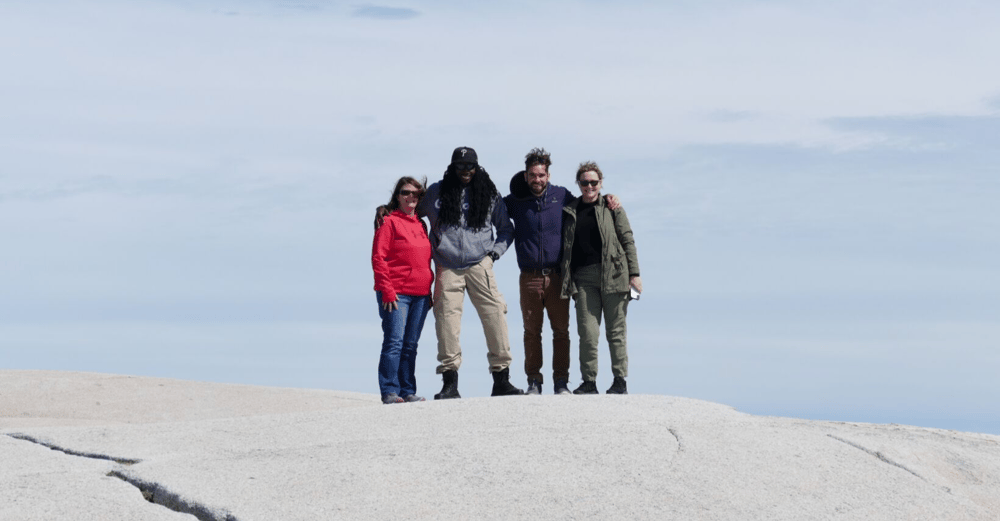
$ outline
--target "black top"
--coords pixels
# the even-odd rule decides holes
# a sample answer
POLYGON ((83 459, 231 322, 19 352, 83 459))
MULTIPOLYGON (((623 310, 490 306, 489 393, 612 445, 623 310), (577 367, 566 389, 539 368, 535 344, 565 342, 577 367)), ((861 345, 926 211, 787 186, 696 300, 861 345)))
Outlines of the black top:
POLYGON ((595 207, 598 201, 591 203, 586 203, 581 200, 577 209, 576 227, 571 260, 571 269, 575 270, 582 267, 601 263, 602 247, 602 242, 596 219, 595 207))

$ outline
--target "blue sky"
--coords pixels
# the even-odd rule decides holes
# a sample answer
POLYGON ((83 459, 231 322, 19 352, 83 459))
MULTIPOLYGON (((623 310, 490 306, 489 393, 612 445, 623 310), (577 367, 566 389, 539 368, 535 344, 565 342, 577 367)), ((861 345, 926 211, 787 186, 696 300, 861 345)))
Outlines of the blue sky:
MULTIPOLYGON (((750 413, 926 426, 1000 433, 1000 322, 1000 209, 1000 32, 1000 6, 987 2, 675 2, 554 2, 469 4, 447 1, 376 4, 300 1, 14 2, 0 4, 0 233, 5 245, 0 281, 0 368, 98 371, 226 382, 377 392, 375 372, 380 334, 370 271, 371 216, 401 174, 439 179, 454 146, 472 146, 503 189, 531 147, 544 146, 553 153, 553 183, 569 185, 578 162, 595 159, 607 174, 605 189, 621 196, 634 226, 646 293, 629 311, 631 392, 678 395, 720 402, 750 413)), ((467 305, 460 390, 468 397, 489 394, 484 342, 472 306, 467 305)), ((515 258, 510 254, 496 264, 508 305, 516 382, 523 384, 515 258)), ((418 381, 425 396, 438 389, 433 324, 429 322, 420 348, 418 381)), ((606 355, 598 385, 611 383, 606 355)))

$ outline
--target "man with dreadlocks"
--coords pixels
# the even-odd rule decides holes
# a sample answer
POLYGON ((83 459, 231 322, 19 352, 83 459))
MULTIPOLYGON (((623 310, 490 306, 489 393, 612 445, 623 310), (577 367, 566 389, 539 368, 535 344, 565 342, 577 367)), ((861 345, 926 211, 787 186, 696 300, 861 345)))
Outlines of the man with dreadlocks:
POLYGON ((428 217, 436 272, 433 304, 438 345, 438 372, 443 378, 443 388, 434 399, 461 398, 458 389, 458 372, 462 358, 459 336, 466 290, 483 324, 488 350, 489 368, 494 380, 492 396, 519 395, 524 393, 509 382, 509 366, 512 361, 506 321, 506 303, 497 285, 492 264, 507 250, 513 239, 513 227, 507 213, 507 208, 489 175, 478 163, 476 151, 469 146, 454 149, 451 160, 442 180, 431 185, 417 208, 418 215, 428 217))

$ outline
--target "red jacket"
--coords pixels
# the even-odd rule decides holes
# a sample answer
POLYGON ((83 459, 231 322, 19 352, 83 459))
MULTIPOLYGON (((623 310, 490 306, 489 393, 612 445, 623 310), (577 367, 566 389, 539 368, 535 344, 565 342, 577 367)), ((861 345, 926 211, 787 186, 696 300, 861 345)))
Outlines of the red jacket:
POLYGON ((429 295, 434 276, 431 268, 432 248, 425 229, 416 215, 410 216, 399 210, 395 210, 389 215, 385 217, 383 225, 376 230, 372 250, 372 261, 375 283, 374 290, 382 292, 382 302, 394 302, 397 294, 416 296, 429 295))

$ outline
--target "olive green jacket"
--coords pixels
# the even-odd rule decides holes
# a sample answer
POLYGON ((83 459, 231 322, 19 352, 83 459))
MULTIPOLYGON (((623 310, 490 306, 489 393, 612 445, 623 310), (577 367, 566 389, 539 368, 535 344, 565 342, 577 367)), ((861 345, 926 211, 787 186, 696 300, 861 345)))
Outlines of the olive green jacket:
MULTIPOLYGON (((638 260, 632 232, 626 213, 623 208, 612 211, 607 208, 604 197, 599 197, 594 210, 602 243, 602 293, 617 293, 628 292, 630 275, 640 275, 638 260)), ((561 297, 570 298, 578 292, 570 271, 577 218, 577 209, 582 200, 578 198, 563 207, 564 215, 562 237, 562 251, 561 270, 563 275, 561 297)))

